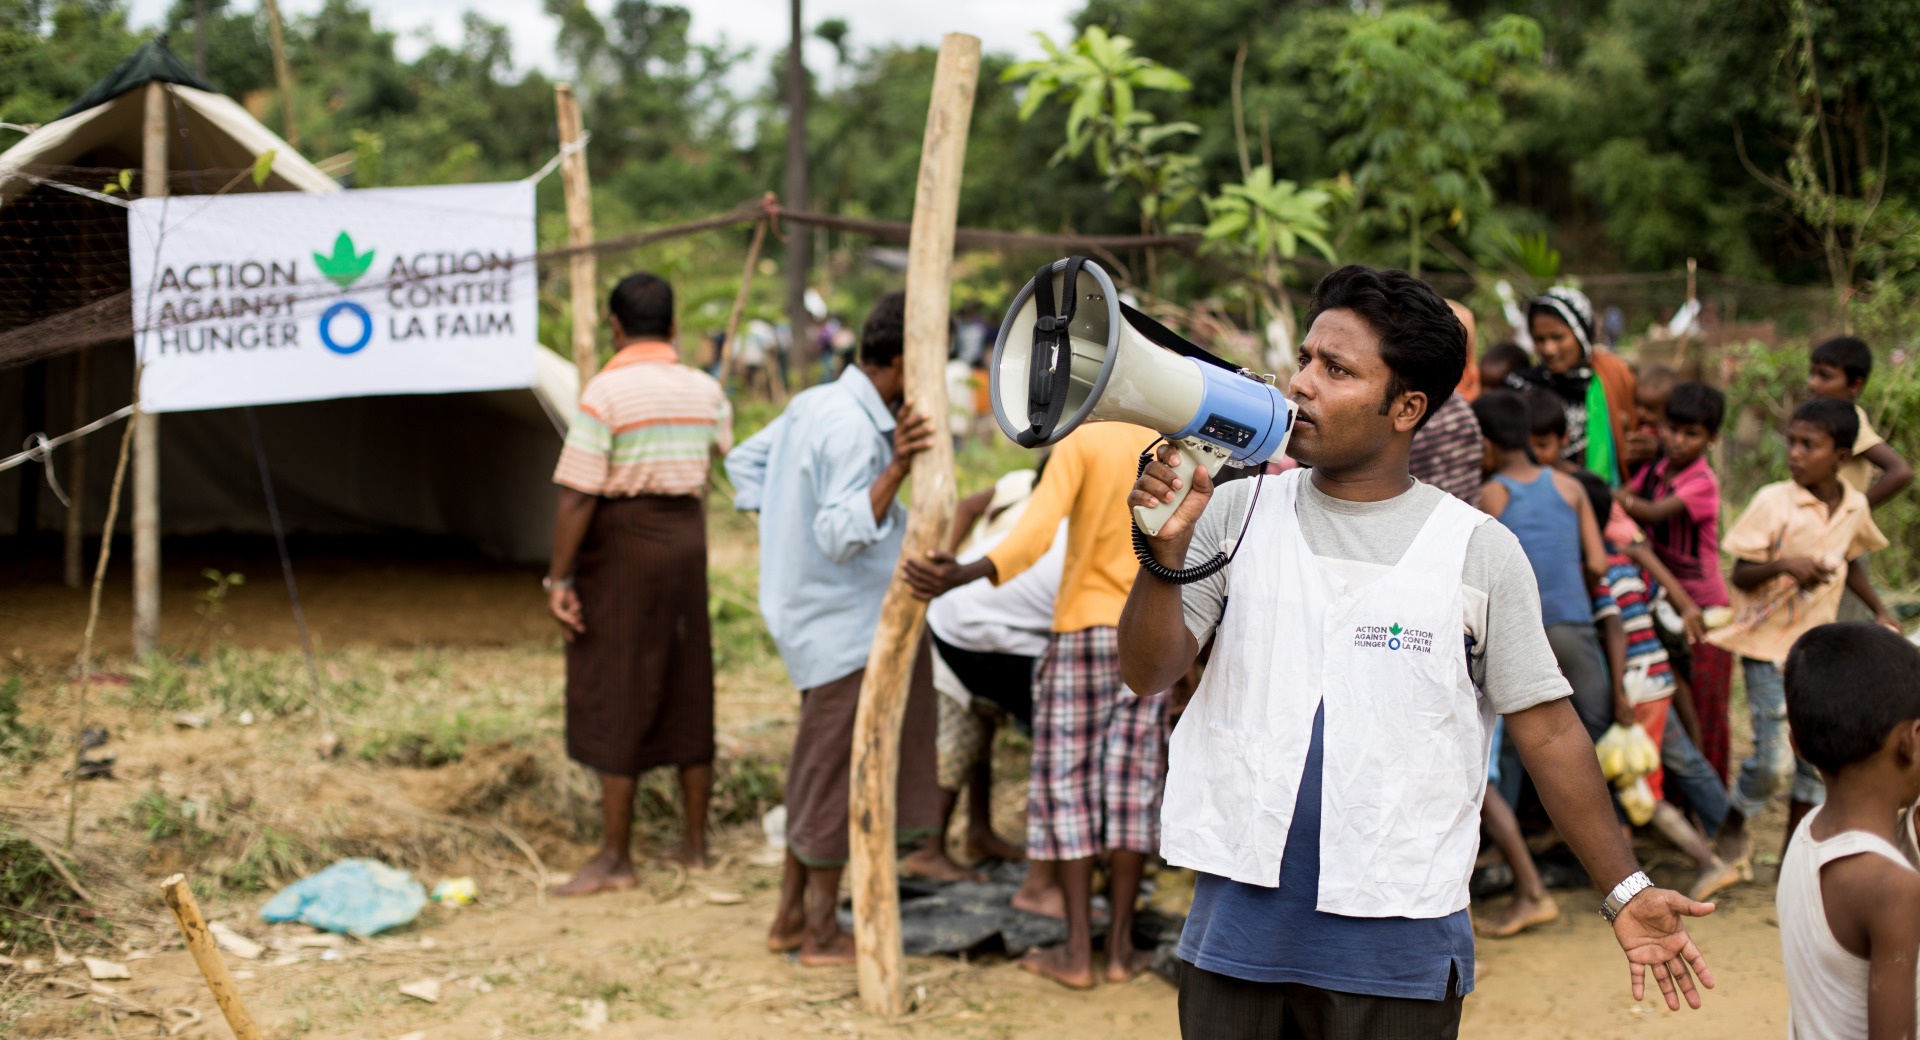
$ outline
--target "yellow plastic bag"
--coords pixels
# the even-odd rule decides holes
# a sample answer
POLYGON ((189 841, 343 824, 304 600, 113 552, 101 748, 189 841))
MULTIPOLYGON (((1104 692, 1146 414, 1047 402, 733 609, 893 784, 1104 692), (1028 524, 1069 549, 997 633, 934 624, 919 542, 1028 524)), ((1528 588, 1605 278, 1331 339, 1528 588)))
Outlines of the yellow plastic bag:
POLYGON ((1614 724, 1596 743, 1596 751, 1604 777, 1617 786, 1624 782, 1648 775, 1660 768, 1660 751, 1645 730, 1637 724, 1629 727, 1614 724))
POLYGON ((1644 826, 1652 819, 1655 809, 1655 800, 1645 777, 1641 776, 1628 785, 1617 788, 1619 802, 1625 811, 1630 822, 1635 826, 1644 826))

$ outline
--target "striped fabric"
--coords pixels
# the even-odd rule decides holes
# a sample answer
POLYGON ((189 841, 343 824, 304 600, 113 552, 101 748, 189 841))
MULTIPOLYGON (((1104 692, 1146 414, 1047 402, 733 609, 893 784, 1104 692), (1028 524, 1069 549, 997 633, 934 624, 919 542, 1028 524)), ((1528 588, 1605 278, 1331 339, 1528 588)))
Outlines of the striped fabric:
POLYGON ((1627 640, 1625 667, 1628 676, 1643 675, 1644 679, 1631 679, 1626 686, 1629 699, 1636 705, 1666 698, 1671 696, 1674 680, 1668 654, 1655 631, 1648 585, 1640 568, 1623 554, 1609 553, 1605 589, 1595 596, 1595 621, 1616 613, 1621 619, 1627 640))
POLYGON ((677 351, 669 344, 649 341, 624 348, 587 384, 553 479, 557 484, 591 495, 614 498, 699 495, 707 483, 713 448, 727 451, 732 445, 732 410, 718 382, 704 372, 679 364, 677 351))
POLYGON ((1483 445, 1479 426, 1468 401, 1458 393, 1450 396, 1414 436, 1409 458, 1409 470, 1416 478, 1472 505, 1476 505, 1483 479, 1481 469, 1483 445))

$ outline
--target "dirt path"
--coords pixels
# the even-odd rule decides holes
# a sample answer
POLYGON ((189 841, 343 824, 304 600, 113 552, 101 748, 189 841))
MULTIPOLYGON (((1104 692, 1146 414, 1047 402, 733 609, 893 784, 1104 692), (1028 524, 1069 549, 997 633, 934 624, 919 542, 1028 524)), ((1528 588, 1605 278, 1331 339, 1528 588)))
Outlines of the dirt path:
MULTIPOLYGON (((501 907, 435 911, 404 933, 350 948, 347 956, 326 962, 310 949, 293 965, 237 962, 246 998, 271 1035, 314 1039, 580 1036, 594 1001, 604 1002, 609 1019, 598 1035, 609 1038, 710 1038, 790 1035, 1013 1037, 1173 1036, 1177 1031, 1174 990, 1153 976, 1086 994, 1069 993, 993 957, 973 965, 946 958, 909 961, 909 989, 918 1006, 901 1024, 882 1024, 859 1010, 852 969, 804 969, 762 947, 773 899, 771 867, 733 866, 682 885, 678 874, 654 870, 641 890, 538 907, 529 896, 501 907), (424 979, 441 981, 441 999, 433 1006, 399 994, 399 986, 424 979)), ((1652 998, 1635 1005, 1627 991, 1624 967, 1601 920, 1583 912, 1520 939, 1482 945, 1487 972, 1467 1004, 1464 1035, 1526 1039, 1686 1037, 1690 1040, 1745 1040, 1784 1032, 1785 1003, 1768 890, 1739 893, 1699 934, 1720 979, 1703 1012, 1669 1013, 1652 998)), ((183 952, 132 961, 134 980, 117 984, 120 994, 150 1006, 190 1005, 210 1020, 218 1018, 183 952)), ((38 1033, 53 1020, 32 1018, 17 1035, 111 1036, 103 1021, 59 1015, 70 1032, 38 1033)), ((214 1021, 196 1036, 226 1037, 224 1026, 214 1021)), ((293 932, 253 929, 265 939, 293 932)))

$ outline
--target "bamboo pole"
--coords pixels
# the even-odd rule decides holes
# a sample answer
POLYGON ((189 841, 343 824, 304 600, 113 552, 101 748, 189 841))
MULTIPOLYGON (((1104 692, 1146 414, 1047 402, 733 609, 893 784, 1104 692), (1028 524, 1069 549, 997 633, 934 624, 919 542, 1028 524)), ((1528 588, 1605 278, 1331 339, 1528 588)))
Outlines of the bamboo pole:
MULTIPOLYGON (((980 39, 957 33, 944 35, 936 68, 917 187, 906 280, 905 371, 907 396, 937 425, 932 447, 911 460, 912 500, 902 551, 903 558, 917 557, 947 544, 955 506, 952 441, 944 432, 947 410, 944 371, 949 345, 949 289, 960 188, 980 59, 980 39)), ((876 1014, 897 1018, 906 1012, 895 842, 900 733, 915 656, 921 645, 927 605, 897 576, 885 595, 855 718, 850 801, 851 881, 859 990, 864 1005, 876 1014)))
MULTIPOLYGON (((65 519, 63 535, 63 577, 65 585, 71 589, 80 589, 84 581, 84 543, 86 504, 87 461, 86 438, 79 438, 71 442, 67 484, 70 502, 65 519)), ((71 426, 77 429, 89 422, 88 399, 92 353, 91 347, 75 352, 72 369, 71 408, 71 426)))
POLYGON ((572 83, 555 83, 555 95, 560 145, 569 150, 561 162, 570 246, 575 250, 570 257, 570 281, 572 324, 572 353, 582 393, 597 369, 597 265, 594 251, 585 248, 593 243, 594 237, 590 187, 585 150, 575 146, 583 134, 582 117, 572 83))
POLYGON ((286 57, 282 20, 277 0, 263 0, 268 15, 270 38, 277 89, 281 96, 283 111, 283 136, 289 146, 298 147, 299 136, 295 120, 295 107, 294 86, 289 64, 286 57))
POLYGON ((262 1034, 242 1001, 234 981, 202 916, 184 875, 175 874, 162 883, 165 902, 172 912, 189 951, 237 1040, 262 1040, 262 1034))
POLYGON ((764 217, 756 226, 746 257, 739 288, 726 325, 721 347, 722 353, 720 375, 723 384, 730 380, 735 372, 737 352, 735 345, 738 328, 749 294, 756 267, 769 222, 764 217))
MULTIPOLYGON (((138 407, 139 395, 136 385, 136 409, 132 417, 134 443, 133 476, 133 547, 134 583, 133 642, 136 657, 153 652, 157 645, 160 621, 159 460, 158 417, 138 407)), ((156 81, 147 85, 143 139, 143 192, 148 198, 169 195, 166 87, 156 81)), ((112 538, 111 529, 103 532, 103 538, 112 538)))
POLYGON ((84 759, 84 739, 93 660, 93 650, 101 606, 102 594, 112 548, 111 532, 117 520, 121 493, 134 437, 134 427, 130 424, 123 432, 115 468, 90 595, 88 617, 83 636, 83 645, 80 657, 80 681, 75 704, 74 736, 75 748, 68 790, 68 808, 64 847, 72 849, 77 829, 77 810, 81 769, 84 759))

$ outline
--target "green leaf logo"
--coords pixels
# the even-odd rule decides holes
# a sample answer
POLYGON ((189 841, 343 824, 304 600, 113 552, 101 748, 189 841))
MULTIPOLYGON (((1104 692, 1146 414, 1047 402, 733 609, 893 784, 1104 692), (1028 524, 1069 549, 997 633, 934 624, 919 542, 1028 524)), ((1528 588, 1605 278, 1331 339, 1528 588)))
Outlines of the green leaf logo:
POLYGON ((343 231, 335 239, 332 257, 316 252, 312 255, 321 274, 345 289, 367 272, 372 264, 374 253, 371 249, 364 254, 357 254, 353 241, 347 232, 343 231))
POLYGON ((1403 629, 1396 622, 1389 627, 1389 631, 1391 635, 1396 637, 1402 633, 1403 629))

